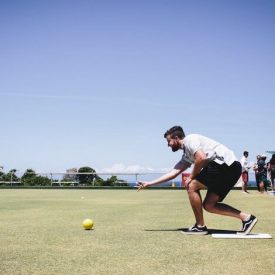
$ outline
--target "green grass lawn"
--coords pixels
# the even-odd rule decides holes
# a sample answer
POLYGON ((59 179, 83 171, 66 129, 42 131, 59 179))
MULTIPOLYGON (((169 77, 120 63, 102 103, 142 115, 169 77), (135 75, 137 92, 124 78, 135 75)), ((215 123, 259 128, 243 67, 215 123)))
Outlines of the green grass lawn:
MULTIPOLYGON (((201 274, 275 274, 275 243, 273 239, 213 239, 211 235, 201 236, 184 235, 176 229, 190 226, 195 222, 188 200, 186 192, 181 190, 146 190, 139 192, 132 190, 0 190, 0 274, 201 274), (87 231, 82 228, 82 221, 86 218, 92 218, 95 223, 93 230, 87 231)), ((224 201, 244 211, 253 213, 260 219, 252 232, 268 233, 275 237, 275 196, 261 195, 252 190, 248 196, 239 191, 232 191, 224 201)), ((205 213, 205 218, 208 228, 228 230, 239 230, 241 225, 239 221, 228 217, 205 213)))

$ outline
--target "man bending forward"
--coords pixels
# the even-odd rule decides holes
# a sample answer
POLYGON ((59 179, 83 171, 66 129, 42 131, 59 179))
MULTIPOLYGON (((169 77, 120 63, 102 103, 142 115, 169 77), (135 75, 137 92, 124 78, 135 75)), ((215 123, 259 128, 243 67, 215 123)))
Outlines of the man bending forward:
POLYGON ((185 181, 190 203, 193 210, 196 222, 186 233, 191 234, 209 234, 204 221, 203 212, 203 208, 207 211, 212 213, 234 217, 242 221, 242 234, 248 234, 257 222, 257 217, 243 212, 223 203, 222 202, 229 192, 234 186, 240 177, 242 170, 241 164, 237 160, 233 152, 223 145, 207 137, 196 134, 192 134, 185 136, 183 129, 179 126, 175 126, 165 132, 164 137, 174 153, 180 149, 184 151, 181 159, 170 172, 154 180, 148 182, 144 181, 139 181, 137 185, 138 190, 157 184, 168 181, 176 177, 191 166, 193 164, 192 170, 190 175, 185 181), (207 188, 207 194, 203 201, 200 194, 200 190, 207 188))

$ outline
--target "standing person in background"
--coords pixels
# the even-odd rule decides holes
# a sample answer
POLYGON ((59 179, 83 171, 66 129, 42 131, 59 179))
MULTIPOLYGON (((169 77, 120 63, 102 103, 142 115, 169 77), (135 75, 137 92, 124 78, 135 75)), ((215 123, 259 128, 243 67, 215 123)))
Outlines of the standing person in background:
POLYGON ((247 188, 247 184, 249 179, 249 174, 248 174, 250 167, 249 163, 248 162, 248 157, 249 153, 248 151, 244 151, 243 153, 243 157, 241 158, 240 162, 242 166, 242 192, 246 194, 248 194, 247 188))
POLYGON ((258 162, 258 170, 259 184, 259 188, 261 193, 267 192, 267 172, 266 157, 265 155, 261 155, 261 157, 259 161, 258 162))
POLYGON ((275 171, 275 154, 273 154, 268 164, 268 171, 270 175, 271 185, 272 191, 274 191, 274 187, 275 171))
POLYGON ((260 193, 260 189, 259 182, 260 184, 259 179, 258 168, 258 164, 261 158, 261 155, 257 155, 257 159, 255 165, 254 163, 253 169, 255 173, 255 177, 257 188, 257 189, 260 193))

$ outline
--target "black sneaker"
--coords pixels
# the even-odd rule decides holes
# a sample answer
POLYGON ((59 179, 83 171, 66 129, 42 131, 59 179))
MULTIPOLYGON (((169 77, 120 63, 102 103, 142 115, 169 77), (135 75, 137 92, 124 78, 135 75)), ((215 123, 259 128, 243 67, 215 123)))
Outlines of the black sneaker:
POLYGON ((183 232, 186 234, 200 235, 204 235, 208 234, 208 231, 206 226, 201 227, 196 224, 195 224, 186 231, 183 232))
POLYGON ((251 215, 248 221, 242 221, 242 228, 241 232, 237 232, 240 234, 245 234, 245 235, 250 233, 250 232, 253 228, 257 222, 257 218, 253 215, 251 215))

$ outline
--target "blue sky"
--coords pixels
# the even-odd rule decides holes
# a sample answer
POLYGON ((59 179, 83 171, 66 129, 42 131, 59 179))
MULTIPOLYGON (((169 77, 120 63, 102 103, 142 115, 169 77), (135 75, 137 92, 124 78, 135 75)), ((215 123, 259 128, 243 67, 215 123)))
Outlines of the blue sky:
POLYGON ((271 0, 185 1, 150 0, 128 1, 0 1, 0 26, 1 32, 0 55, 0 88, 1 108, 0 165, 4 166, 5 171, 15 168, 21 171, 31 168, 37 171, 63 171, 72 167, 90 166, 99 171, 162 171, 173 166, 180 158, 182 152, 172 153, 163 138, 163 133, 173 125, 182 125, 186 133, 200 133, 217 140, 231 148, 239 158, 244 150, 249 150, 251 160, 255 159, 256 154, 275 149, 274 105, 275 95, 275 2, 271 0))

